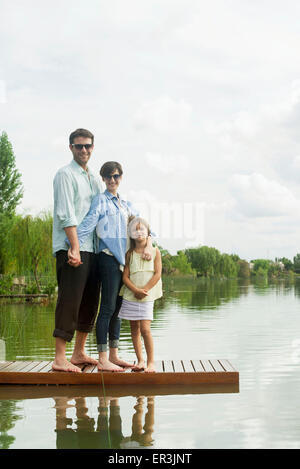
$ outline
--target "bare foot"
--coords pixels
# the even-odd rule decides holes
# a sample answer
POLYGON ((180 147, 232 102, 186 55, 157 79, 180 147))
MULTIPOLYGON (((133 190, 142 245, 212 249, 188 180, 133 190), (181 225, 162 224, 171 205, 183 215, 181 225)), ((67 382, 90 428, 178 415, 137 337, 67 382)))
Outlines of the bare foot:
POLYGON ((84 364, 91 364, 95 365, 98 363, 97 360, 91 357, 90 357, 83 352, 79 353, 76 353, 74 352, 70 361, 71 361, 71 363, 75 365, 84 364))
POLYGON ((124 371, 124 369, 108 360, 99 360, 97 363, 97 367, 99 371, 107 371, 116 372, 120 372, 124 371))
POLYGON ((133 363, 129 363, 117 357, 116 358, 114 357, 109 359, 111 363, 114 363, 116 365, 127 368, 132 368, 134 366, 133 363))
POLYGON ((144 371, 145 367, 145 362, 142 360, 137 363, 137 364, 132 367, 132 371, 144 371))
POLYGON ((55 371, 75 372, 81 372, 81 369, 73 364, 69 362, 65 359, 59 360, 60 359, 55 359, 52 365, 52 370, 55 371))
POLYGON ((145 370, 146 373, 156 372, 155 367, 153 363, 149 363, 147 366, 147 368, 145 370))

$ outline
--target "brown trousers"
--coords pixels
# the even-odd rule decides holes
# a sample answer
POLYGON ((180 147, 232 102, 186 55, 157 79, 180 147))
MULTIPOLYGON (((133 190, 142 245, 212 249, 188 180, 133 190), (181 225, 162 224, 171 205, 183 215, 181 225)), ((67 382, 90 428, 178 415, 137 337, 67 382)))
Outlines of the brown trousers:
POLYGON ((56 253, 56 269, 58 288, 58 295, 55 314, 55 328, 53 334, 54 337, 59 337, 69 342, 73 338, 75 330, 88 333, 92 330, 97 314, 99 302, 100 288, 101 284, 97 268, 97 258, 96 254, 88 252, 81 252, 81 259, 83 263, 78 267, 72 267, 67 262, 68 260, 67 251, 61 250, 56 253))

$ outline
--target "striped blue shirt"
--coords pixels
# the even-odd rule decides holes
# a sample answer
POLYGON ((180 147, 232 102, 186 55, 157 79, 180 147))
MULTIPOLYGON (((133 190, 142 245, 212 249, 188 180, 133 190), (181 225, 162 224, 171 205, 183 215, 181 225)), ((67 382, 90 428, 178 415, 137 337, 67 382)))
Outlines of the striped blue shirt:
POLYGON ((127 245, 127 224, 128 216, 139 216, 139 214, 132 204, 124 199, 119 195, 120 206, 117 197, 112 194, 106 189, 103 193, 99 193, 93 198, 90 209, 86 216, 77 228, 77 232, 80 245, 80 249, 87 239, 96 228, 97 236, 95 251, 98 253, 106 249, 109 250, 121 265, 125 265, 125 256, 127 245))

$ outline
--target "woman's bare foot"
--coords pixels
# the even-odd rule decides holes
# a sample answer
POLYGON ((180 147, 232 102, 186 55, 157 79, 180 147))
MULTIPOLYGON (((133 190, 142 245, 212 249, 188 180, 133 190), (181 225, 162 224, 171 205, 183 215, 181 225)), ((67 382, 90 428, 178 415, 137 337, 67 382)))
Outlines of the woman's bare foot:
POLYGON ((127 368, 132 368, 134 366, 133 363, 129 363, 117 357, 112 357, 114 358, 109 358, 110 362, 115 364, 116 365, 127 368))
POLYGON ((147 368, 145 370, 146 373, 156 372, 156 370, 154 364, 155 363, 151 363, 151 362, 147 364, 147 368))
POLYGON ((106 359, 99 359, 99 360, 97 363, 97 367, 99 371, 106 371, 117 372, 121 372, 125 370, 121 367, 117 365, 106 359))
POLYGON ((53 362, 52 366, 52 370, 55 371, 75 372, 81 372, 81 369, 68 361, 65 359, 55 359, 53 362))
POLYGON ((132 371, 144 371, 145 367, 145 362, 142 360, 140 361, 132 367, 132 371))
POLYGON ((70 361, 71 363, 75 365, 84 364, 90 364, 95 365, 98 363, 97 360, 91 357, 90 357, 83 352, 74 352, 70 361))

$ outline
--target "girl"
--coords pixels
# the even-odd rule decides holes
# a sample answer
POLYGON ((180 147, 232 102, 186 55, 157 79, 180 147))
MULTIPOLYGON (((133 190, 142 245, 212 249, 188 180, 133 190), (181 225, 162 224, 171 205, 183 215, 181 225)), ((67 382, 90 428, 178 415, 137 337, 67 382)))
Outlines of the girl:
POLYGON ((158 248, 153 248, 153 253, 151 261, 147 261, 142 258, 142 254, 146 245, 150 230, 148 223, 143 219, 139 217, 135 217, 130 222, 128 228, 130 240, 130 248, 126 254, 123 276, 123 286, 120 293, 123 297, 122 305, 119 313, 119 317, 130 321, 132 339, 138 362, 132 369, 136 371, 155 372, 153 346, 153 340, 150 327, 153 319, 153 310, 154 300, 162 296, 161 269, 162 269, 160 252, 158 248), (145 347, 147 356, 147 367, 145 367, 145 363, 143 358, 141 336, 143 337, 145 347))

